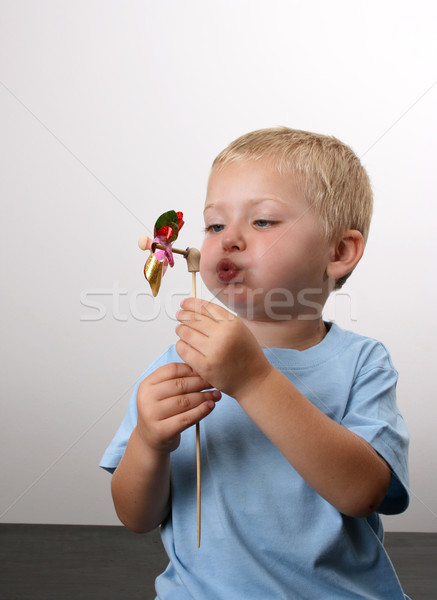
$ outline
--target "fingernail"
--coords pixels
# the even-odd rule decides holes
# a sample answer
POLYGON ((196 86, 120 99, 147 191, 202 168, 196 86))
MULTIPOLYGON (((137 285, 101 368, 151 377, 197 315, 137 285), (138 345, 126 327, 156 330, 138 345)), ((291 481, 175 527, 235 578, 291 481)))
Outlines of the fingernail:
POLYGON ((220 400, 221 396, 221 392, 218 390, 213 390, 212 394, 213 396, 216 400, 220 400))

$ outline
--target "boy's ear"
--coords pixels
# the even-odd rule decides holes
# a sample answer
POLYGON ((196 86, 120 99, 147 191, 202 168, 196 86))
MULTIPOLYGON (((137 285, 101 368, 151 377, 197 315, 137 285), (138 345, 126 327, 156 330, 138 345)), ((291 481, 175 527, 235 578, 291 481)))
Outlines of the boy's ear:
POLYGON ((337 280, 351 272, 355 267, 363 255, 364 249, 364 240, 362 234, 357 230, 351 229, 344 232, 334 245, 331 256, 327 266, 326 273, 329 277, 337 280))

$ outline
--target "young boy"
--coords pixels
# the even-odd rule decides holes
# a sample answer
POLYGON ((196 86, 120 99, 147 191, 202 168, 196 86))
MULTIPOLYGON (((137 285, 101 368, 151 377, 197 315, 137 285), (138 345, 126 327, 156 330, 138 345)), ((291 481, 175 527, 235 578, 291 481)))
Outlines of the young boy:
POLYGON ((236 140, 215 159, 210 176, 204 213, 206 227, 201 260, 201 275, 207 287, 226 307, 198 299, 185 299, 178 314, 177 342, 150 366, 133 394, 127 415, 100 465, 114 473, 111 490, 119 519, 133 531, 146 532, 160 525, 163 542, 170 559, 169 568, 155 580, 159 599, 238 600, 313 599, 405 599, 402 589, 382 545, 383 532, 379 514, 401 513, 408 505, 407 432, 396 405, 395 390, 397 375, 385 347, 377 341, 345 331, 322 320, 322 310, 330 292, 342 285, 362 256, 372 211, 372 194, 367 174, 352 150, 334 138, 283 128, 255 131, 236 140), (202 542, 199 550, 196 543, 195 433, 191 426, 202 419, 202 542))

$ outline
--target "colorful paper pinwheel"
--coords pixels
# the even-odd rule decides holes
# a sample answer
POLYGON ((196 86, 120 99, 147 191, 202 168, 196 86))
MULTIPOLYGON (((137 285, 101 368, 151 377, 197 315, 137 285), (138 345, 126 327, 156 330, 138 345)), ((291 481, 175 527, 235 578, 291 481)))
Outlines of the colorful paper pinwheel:
POLYGON ((174 266, 174 261, 172 249, 172 244, 177 238, 180 230, 184 224, 183 217, 183 213, 172 210, 162 214, 157 220, 154 227, 154 239, 151 245, 151 253, 144 267, 144 274, 150 285, 154 298, 158 294, 160 287, 164 269, 163 268, 166 260, 171 268, 174 266))
MULTIPOLYGON (((195 248, 189 248, 182 250, 172 247, 173 242, 177 239, 178 234, 184 223, 183 218, 183 213, 171 210, 162 214, 157 220, 154 227, 154 237, 153 241, 145 235, 138 242, 141 249, 151 251, 144 268, 144 274, 150 285, 154 297, 158 294, 166 265, 173 267, 174 263, 173 253, 183 255, 187 263, 188 271, 192 273, 192 296, 196 298, 196 274, 199 270, 200 258, 200 252, 195 248)), ((200 443, 200 427, 198 422, 196 428, 196 467, 197 477, 197 546, 200 547, 201 524, 201 466, 200 443)))

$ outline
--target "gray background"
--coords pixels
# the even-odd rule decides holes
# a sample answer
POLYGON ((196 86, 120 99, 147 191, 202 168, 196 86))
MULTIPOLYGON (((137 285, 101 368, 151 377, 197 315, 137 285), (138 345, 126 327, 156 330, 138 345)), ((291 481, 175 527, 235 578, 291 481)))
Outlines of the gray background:
MULTIPOLYGON (((366 255, 348 284, 328 301, 326 316, 343 326, 385 341, 400 372, 399 403, 411 433, 411 506, 404 515, 385 519, 386 529, 398 531, 437 531, 435 353, 432 344, 436 331, 435 231, 436 227, 436 4, 431 1, 409 1, 177 0, 135 1, 0 1, 0 64, 1 308, 1 447, 0 518, 2 522, 96 524, 116 524, 107 475, 96 466, 124 414, 134 382, 153 358, 174 340, 174 314, 182 296, 191 294, 190 280, 181 261, 165 277, 159 298, 153 300, 142 276, 145 255, 137 248, 138 236, 149 233, 158 214, 167 209, 184 210, 187 223, 180 236, 181 247, 201 245, 201 212, 210 162, 231 139, 254 128, 284 125, 335 135, 352 146, 369 171, 375 194, 375 215, 366 255)), ((199 284, 201 296, 208 298, 208 292, 199 284)))

